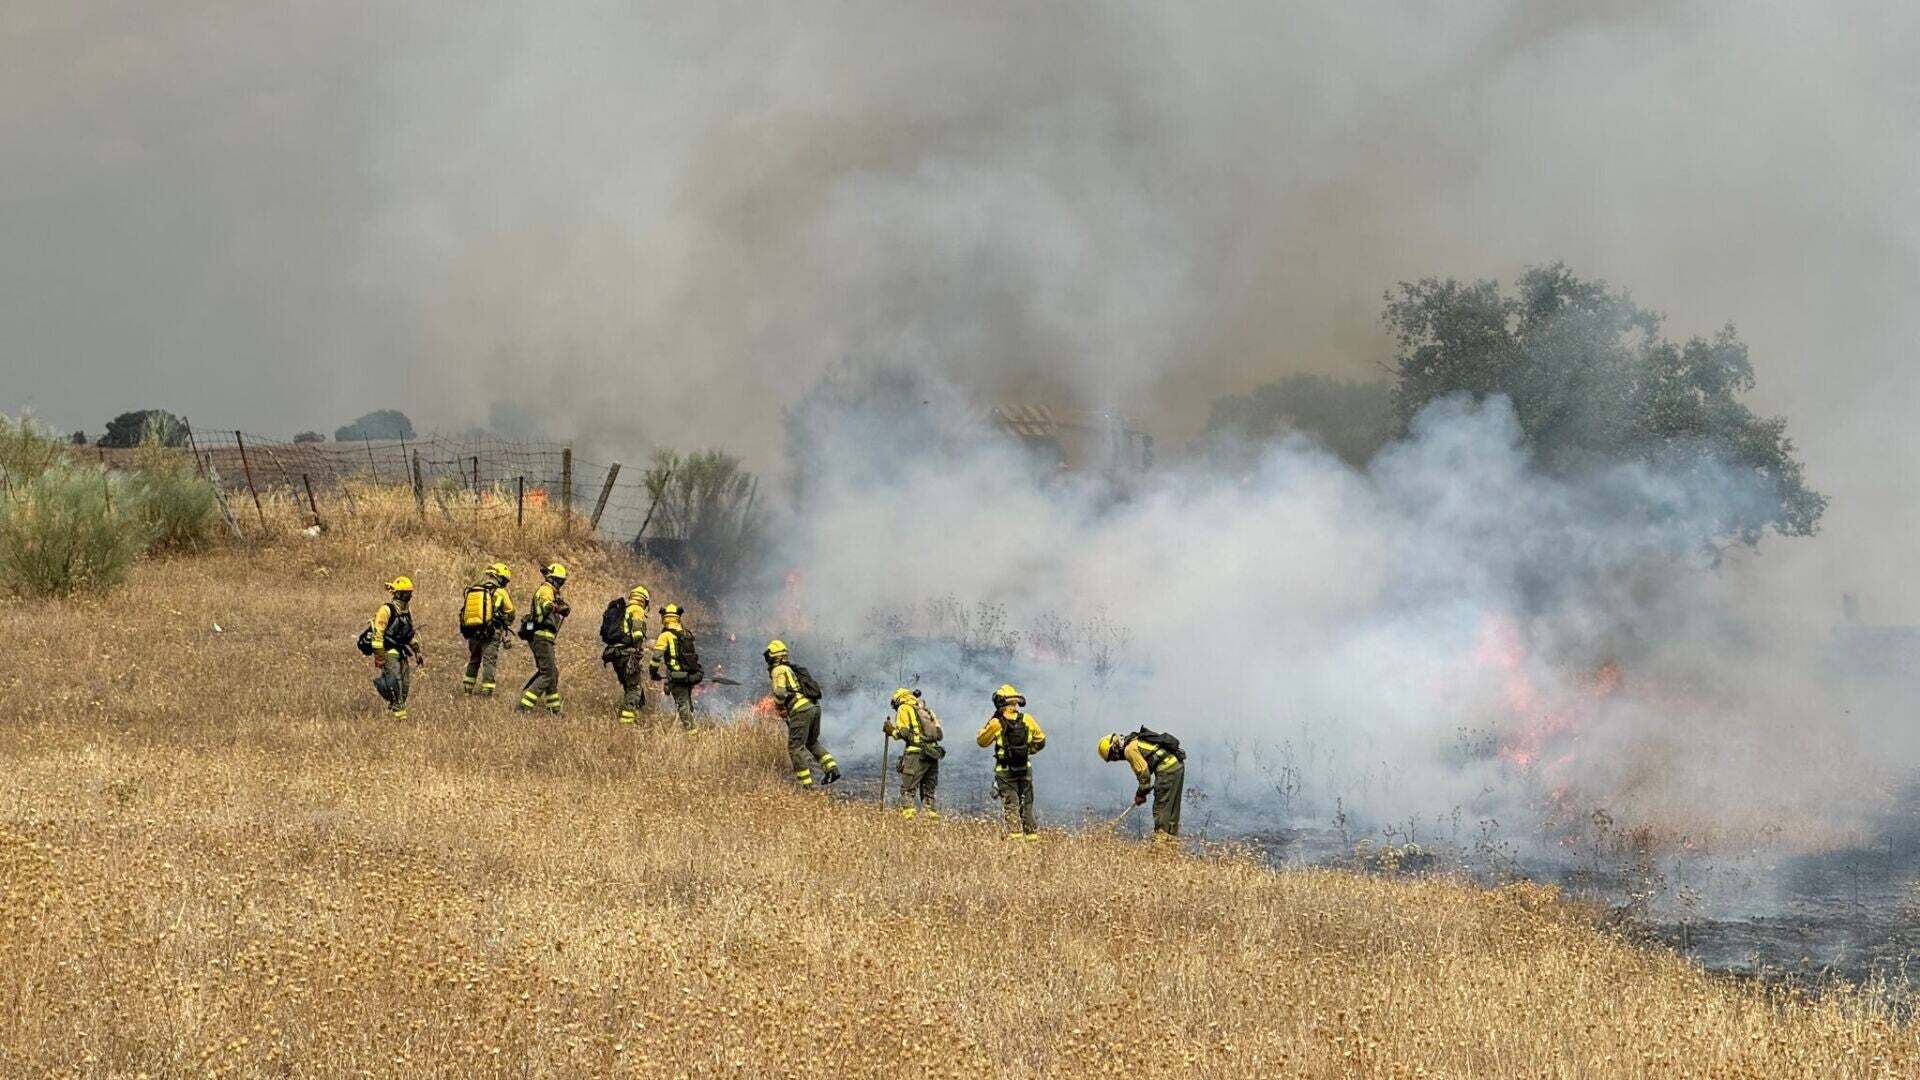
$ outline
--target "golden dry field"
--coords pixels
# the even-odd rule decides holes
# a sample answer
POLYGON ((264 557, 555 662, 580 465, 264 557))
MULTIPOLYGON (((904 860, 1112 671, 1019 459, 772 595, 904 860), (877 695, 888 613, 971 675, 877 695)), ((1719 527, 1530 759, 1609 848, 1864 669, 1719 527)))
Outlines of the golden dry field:
POLYGON ((593 637, 600 603, 636 573, 631 565, 558 539, 550 520, 483 538, 405 528, 405 505, 383 529, 368 498, 359 521, 311 540, 284 529, 266 545, 138 566, 128 586, 99 600, 9 604, 0 622, 0 777, 0 1075, 913 1076, 1920 1076, 1920 1039, 1871 998, 1840 990, 1815 1002, 1718 977, 1602 933, 1544 889, 1495 890, 1331 872, 1275 872, 1230 851, 1156 857, 1141 843, 1053 832, 1040 845, 1004 844, 985 821, 905 822, 857 800, 792 791, 779 733, 753 720, 689 738, 658 718, 626 730, 611 721, 616 692, 593 637), (561 641, 569 715, 559 721, 511 713, 528 654, 507 653, 499 698, 477 703, 458 694, 457 594, 471 572, 494 556, 514 563, 516 600, 528 594, 542 555, 570 563, 575 614, 561 641), (381 599, 380 580, 409 572, 430 667, 417 676, 408 724, 382 714, 351 636, 381 599))

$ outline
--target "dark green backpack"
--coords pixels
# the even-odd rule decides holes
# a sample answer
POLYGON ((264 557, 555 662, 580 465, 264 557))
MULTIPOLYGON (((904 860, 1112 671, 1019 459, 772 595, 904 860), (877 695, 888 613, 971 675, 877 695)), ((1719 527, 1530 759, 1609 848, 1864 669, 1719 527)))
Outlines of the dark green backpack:
POLYGON ((1186 760, 1186 755, 1177 737, 1170 734, 1156 732, 1143 726, 1136 733, 1134 737, 1171 754, 1183 764, 1186 760))
POLYGON ((1013 721, 1001 720, 1001 732, 999 762, 1006 773, 1017 775, 1026 773, 1029 767, 1031 733, 1023 712, 1013 721))

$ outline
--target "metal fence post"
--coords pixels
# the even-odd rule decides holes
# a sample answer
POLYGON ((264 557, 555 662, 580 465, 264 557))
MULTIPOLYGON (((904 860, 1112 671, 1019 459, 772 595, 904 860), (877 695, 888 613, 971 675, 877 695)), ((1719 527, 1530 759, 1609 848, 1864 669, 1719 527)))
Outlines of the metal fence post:
POLYGON ((524 476, 518 476, 516 480, 516 527, 524 527, 524 497, 525 491, 524 476))
POLYGON ((570 535, 573 488, 573 453, 570 446, 562 449, 562 490, 561 495, 563 518, 563 535, 570 535))

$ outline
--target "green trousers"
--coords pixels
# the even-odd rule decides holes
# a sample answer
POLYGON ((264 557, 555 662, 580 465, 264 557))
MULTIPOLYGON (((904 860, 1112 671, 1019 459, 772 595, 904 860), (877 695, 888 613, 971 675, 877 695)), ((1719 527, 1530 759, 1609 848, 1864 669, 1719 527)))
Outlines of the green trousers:
POLYGON ((394 688, 393 696, 388 700, 389 712, 399 715, 404 715, 410 690, 410 657, 397 650, 387 650, 382 665, 382 675, 391 678, 394 688))
POLYGON ((1034 790, 1030 773, 1018 776, 996 776, 995 791, 1002 803, 1006 830, 1009 835, 1022 834, 1032 835, 1037 833, 1037 823, 1034 810, 1034 790))
POLYGON ((695 727, 693 704, 693 686, 687 683, 668 681, 667 689, 675 704, 676 713, 685 730, 692 731, 695 727))
POLYGON ((499 632, 494 630, 467 639, 469 647, 469 661, 463 679, 463 688, 466 692, 490 695, 495 691, 498 659, 502 648, 499 632))
POLYGON ((633 720, 645 705, 646 662, 643 649, 631 648, 617 651, 613 667, 623 692, 619 715, 622 721, 633 720))
POLYGON ((535 636, 527 642, 535 664, 535 671, 526 684, 519 708, 530 709, 542 705, 552 713, 559 713, 562 709, 555 643, 551 639, 535 636))
POLYGON ((935 809, 935 793, 937 788, 940 762, 919 750, 902 754, 900 767, 902 800, 906 807, 914 807, 916 799, 921 810, 931 811, 935 809))
POLYGON ((793 712, 786 718, 788 730, 788 750, 796 781, 803 787, 812 787, 812 764, 816 760, 823 770, 837 770, 837 762, 819 741, 821 710, 816 704, 793 712))
POLYGON ((1185 769, 1183 763, 1171 769, 1155 773, 1153 793, 1153 819, 1155 832, 1177 837, 1179 833, 1185 769))

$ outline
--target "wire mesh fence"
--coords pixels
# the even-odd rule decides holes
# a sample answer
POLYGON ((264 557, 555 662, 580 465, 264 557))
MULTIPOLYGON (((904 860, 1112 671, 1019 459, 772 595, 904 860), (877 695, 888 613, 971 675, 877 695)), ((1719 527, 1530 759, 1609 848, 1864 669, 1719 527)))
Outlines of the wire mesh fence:
MULTIPOLYGON (((181 452, 191 454, 197 467, 235 499, 236 511, 264 497, 287 498, 321 518, 333 503, 352 513, 355 485, 412 487, 420 515, 440 515, 451 521, 524 521, 529 510, 561 510, 568 524, 617 542, 634 542, 655 507, 644 481, 645 468, 579 460, 566 444, 513 441, 489 437, 448 437, 340 442, 290 442, 235 430, 207 430, 195 427, 181 452)), ((137 450, 76 446, 77 454, 94 455, 107 467, 126 467, 137 450)))

